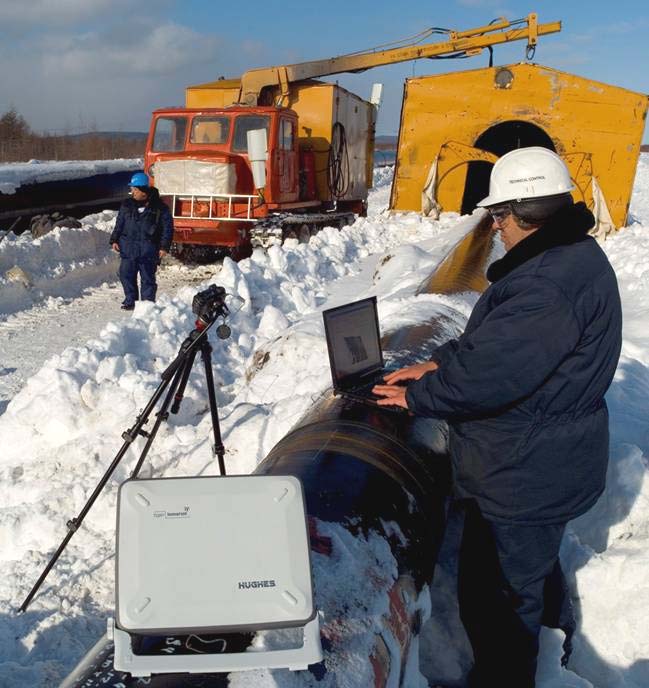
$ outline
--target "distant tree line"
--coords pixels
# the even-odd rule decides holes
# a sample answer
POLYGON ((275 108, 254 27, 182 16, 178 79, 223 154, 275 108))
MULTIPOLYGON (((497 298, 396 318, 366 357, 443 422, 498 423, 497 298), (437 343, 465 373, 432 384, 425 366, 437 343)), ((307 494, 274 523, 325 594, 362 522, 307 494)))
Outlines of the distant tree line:
POLYGON ((0 162, 25 162, 33 159, 46 160, 95 160, 121 158, 134 158, 143 156, 145 144, 145 137, 121 136, 117 133, 90 132, 81 134, 39 134, 33 131, 23 116, 12 107, 0 116, 0 162))

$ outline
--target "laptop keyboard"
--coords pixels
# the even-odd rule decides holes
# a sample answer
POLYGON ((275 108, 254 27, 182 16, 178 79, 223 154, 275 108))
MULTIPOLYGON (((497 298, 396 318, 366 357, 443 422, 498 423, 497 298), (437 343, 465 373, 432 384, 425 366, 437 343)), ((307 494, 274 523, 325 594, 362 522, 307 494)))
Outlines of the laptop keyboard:
POLYGON ((354 394, 365 397, 371 400, 375 400, 382 398, 372 393, 372 388, 378 384, 385 384, 384 378, 385 372, 375 376, 368 382, 366 382, 359 386, 352 388, 348 391, 354 394))
MULTIPOLYGON (((342 395, 355 400, 366 403, 373 406, 378 406, 377 401, 384 398, 375 394, 371 391, 374 386, 378 384, 385 384, 384 376, 388 371, 384 371, 372 377, 370 381, 358 386, 345 390, 339 390, 342 395)), ((402 407, 387 405, 381 405, 380 408, 384 410, 399 413, 407 410, 402 407)))

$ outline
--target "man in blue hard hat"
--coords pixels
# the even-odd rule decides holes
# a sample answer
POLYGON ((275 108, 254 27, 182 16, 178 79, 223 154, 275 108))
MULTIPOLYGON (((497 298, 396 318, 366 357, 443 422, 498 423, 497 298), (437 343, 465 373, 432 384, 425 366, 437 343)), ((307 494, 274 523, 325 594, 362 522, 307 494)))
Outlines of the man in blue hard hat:
POLYGON ((120 277, 125 297, 121 307, 124 310, 132 310, 137 299, 155 301, 157 286, 155 277, 158 264, 169 251, 173 234, 173 225, 170 210, 162 201, 156 188, 150 185, 148 176, 143 172, 136 172, 130 180, 130 197, 122 203, 110 241, 112 248, 121 255, 120 277), (138 272, 140 277, 140 289, 138 290, 138 272))

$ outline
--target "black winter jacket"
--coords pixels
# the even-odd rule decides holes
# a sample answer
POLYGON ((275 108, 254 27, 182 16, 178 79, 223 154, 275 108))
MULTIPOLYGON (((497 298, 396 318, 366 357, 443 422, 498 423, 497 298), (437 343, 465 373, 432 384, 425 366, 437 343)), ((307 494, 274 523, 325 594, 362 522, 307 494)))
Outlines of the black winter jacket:
POLYGON ((143 207, 131 198, 124 201, 120 208, 114 229, 110 238, 110 244, 118 243, 120 248, 120 254, 122 258, 142 258, 157 260, 159 249, 168 251, 171 244, 173 233, 173 225, 170 210, 159 198, 157 194, 153 193, 148 204, 141 213, 139 209, 143 207))
POLYGON ((535 524, 566 522, 589 509, 604 489, 609 447, 608 414, 604 397, 615 372, 621 348, 622 313, 615 274, 600 246, 587 233, 595 219, 582 202, 566 208, 490 266, 487 275, 492 283, 477 302, 462 336, 439 347, 432 357, 441 367, 409 385, 406 397, 409 408, 417 414, 449 420, 455 494, 460 498, 475 498, 485 517, 498 521, 535 524))

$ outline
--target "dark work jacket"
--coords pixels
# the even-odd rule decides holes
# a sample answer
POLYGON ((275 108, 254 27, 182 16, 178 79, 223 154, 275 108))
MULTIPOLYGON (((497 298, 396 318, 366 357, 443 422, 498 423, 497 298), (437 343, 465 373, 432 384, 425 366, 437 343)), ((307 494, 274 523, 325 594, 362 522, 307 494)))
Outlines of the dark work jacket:
POLYGON ((446 343, 432 353, 440 368, 408 386, 406 398, 410 409, 416 414, 447 419, 450 427, 450 448, 453 464, 455 494, 460 498, 475 498, 484 516, 496 521, 537 524, 566 522, 589 509, 604 489, 609 447, 608 414, 604 396, 612 380, 620 354, 622 315, 616 276, 600 246, 586 233, 594 224, 593 216, 582 202, 563 209, 490 266, 487 275, 492 284, 480 297, 460 338, 446 343))
POLYGON ((137 208, 142 207, 131 198, 124 201, 120 208, 114 229, 110 238, 110 244, 118 243, 120 248, 120 254, 122 258, 141 258, 157 260, 159 249, 168 251, 172 241, 173 229, 171 214, 168 208, 154 192, 149 203, 141 214, 137 208))

